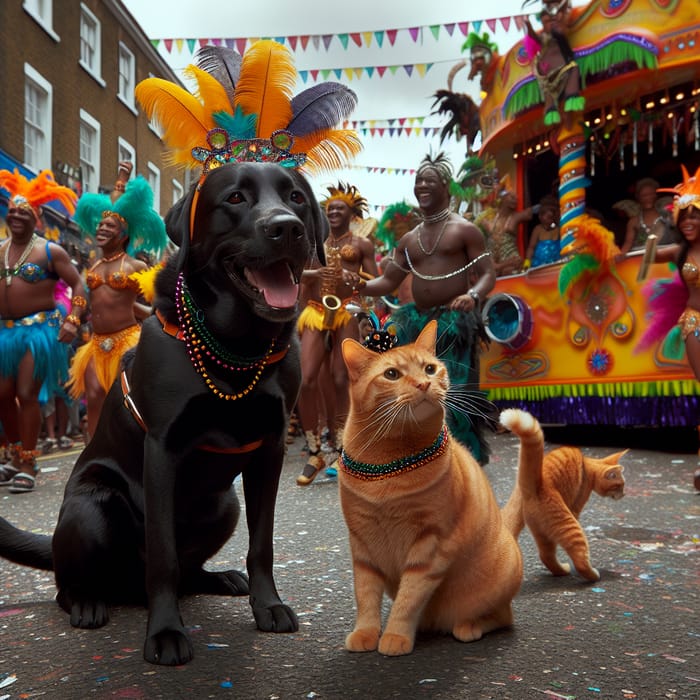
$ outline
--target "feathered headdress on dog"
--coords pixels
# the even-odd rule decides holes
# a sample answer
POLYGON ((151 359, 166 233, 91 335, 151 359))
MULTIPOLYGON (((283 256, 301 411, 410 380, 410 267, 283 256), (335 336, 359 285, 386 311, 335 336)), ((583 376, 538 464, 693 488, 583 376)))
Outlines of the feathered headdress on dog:
POLYGON ((38 206, 56 200, 62 204, 71 215, 75 210, 75 203, 77 199, 77 194, 69 188, 58 184, 54 179, 51 170, 43 170, 33 179, 28 179, 15 168, 14 172, 7 170, 0 170, 0 188, 7 190, 10 194, 10 202, 11 206, 30 210, 38 220, 39 215, 38 206))
POLYGON ((680 211, 692 206, 700 210, 700 166, 696 171, 694 175, 690 176, 685 166, 681 165, 683 177, 683 182, 677 185, 673 188, 666 188, 658 189, 657 192, 669 192, 675 195, 673 200, 672 209, 674 223, 677 223, 680 211))
MULTIPOLYGON (((355 93, 340 83, 321 83, 292 96, 297 79, 297 72, 288 48, 272 40, 261 40, 252 45, 242 57, 230 48, 209 46, 199 51, 197 65, 190 65, 184 73, 198 84, 195 95, 171 82, 158 78, 148 78, 137 85, 135 94, 150 119, 154 119, 163 132, 163 140, 172 151, 171 161, 191 167, 203 166, 200 184, 212 168, 231 162, 274 162, 286 167, 306 169, 310 171, 340 168, 361 150, 361 144, 354 130, 336 129, 337 125, 350 115, 357 102, 355 93)), ((196 199, 192 205, 191 222, 196 204, 196 199)))
POLYGON ((84 233, 93 236, 102 219, 108 216, 113 216, 121 222, 129 239, 127 251, 130 256, 142 250, 159 258, 167 244, 168 240, 163 220, 153 208, 154 196, 153 191, 145 178, 139 176, 127 182, 124 193, 113 203, 108 194, 86 193, 79 199, 74 218, 84 233))
POLYGON ((338 182, 338 186, 331 186, 327 187, 329 194, 323 202, 324 207, 327 207, 330 202, 335 200, 339 200, 345 203, 350 209, 355 217, 359 218, 363 218, 368 211, 368 204, 366 198, 362 196, 355 186, 338 182))

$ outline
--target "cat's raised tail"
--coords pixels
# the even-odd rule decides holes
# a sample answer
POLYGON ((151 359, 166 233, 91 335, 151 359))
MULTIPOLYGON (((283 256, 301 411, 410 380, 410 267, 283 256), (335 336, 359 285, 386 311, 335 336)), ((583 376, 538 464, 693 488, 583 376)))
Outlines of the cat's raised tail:
POLYGON ((520 438, 520 445, 517 482, 507 503, 502 509, 502 513, 506 526, 517 539, 525 524, 523 514, 523 492, 527 495, 530 490, 537 491, 541 482, 541 471, 544 454, 544 435, 540 424, 536 418, 526 411, 518 409, 506 409, 500 413, 500 423, 514 434, 520 438))

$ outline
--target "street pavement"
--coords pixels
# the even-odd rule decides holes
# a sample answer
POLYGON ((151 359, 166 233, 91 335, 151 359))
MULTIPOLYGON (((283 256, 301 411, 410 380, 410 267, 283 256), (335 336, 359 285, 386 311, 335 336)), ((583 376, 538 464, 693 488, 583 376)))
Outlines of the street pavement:
MULTIPOLYGON (((352 654, 344 650, 344 639, 355 621, 351 563, 345 526, 339 506, 336 480, 323 476, 304 489, 294 483, 304 461, 299 438, 290 446, 280 485, 275 532, 275 568, 278 590, 299 615, 299 633, 278 635, 257 632, 246 598, 191 597, 182 601, 181 610, 196 649, 193 662, 178 668, 152 666, 141 658, 146 619, 144 608, 113 608, 110 623, 98 630, 74 630, 54 600, 53 575, 0 561, 0 700, 26 698, 125 698, 142 700, 219 698, 260 699, 430 698, 434 699, 529 698, 678 698, 700 698, 700 496, 691 483, 699 459, 693 452, 660 452, 634 447, 623 459, 627 484, 625 497, 617 502, 593 495, 580 518, 590 542, 593 564, 601 571, 601 580, 592 585, 575 576, 555 578, 541 565, 528 532, 521 535, 525 579, 514 603, 515 626, 467 645, 442 635, 419 635, 413 655, 389 659, 376 653, 352 654)), ((64 485, 77 454, 76 450, 44 456, 36 492, 14 495, 0 489, 0 513, 10 521, 32 531, 50 534, 56 521, 64 485)), ((486 469, 500 503, 504 503, 514 483, 518 442, 512 435, 493 435, 493 459, 486 469)), ((243 517, 239 531, 210 563, 211 569, 244 568, 247 534, 243 517)), ((585 446, 585 453, 599 457, 614 451, 612 447, 585 446)))

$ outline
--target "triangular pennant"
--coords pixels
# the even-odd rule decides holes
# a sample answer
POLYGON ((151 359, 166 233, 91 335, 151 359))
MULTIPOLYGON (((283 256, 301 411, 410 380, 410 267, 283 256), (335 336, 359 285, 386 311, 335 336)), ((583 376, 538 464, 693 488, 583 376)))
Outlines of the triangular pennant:
POLYGON ((330 34, 328 34, 322 36, 324 46, 326 50, 328 50, 331 43, 334 35, 330 34))
POLYGON ((328 80, 329 77, 332 71, 332 69, 321 69, 321 73, 323 80, 328 80))
POLYGON ((362 73, 363 69, 362 67, 357 67, 353 69, 352 69, 357 79, 359 79, 362 77, 362 73))
POLYGON ((315 50, 318 51, 320 47, 321 37, 318 35, 312 35, 311 40, 315 50))
POLYGON ((398 120, 399 124, 403 127, 407 120, 407 117, 400 117, 398 120))
POLYGON ((496 29, 496 25, 497 21, 496 19, 485 19, 486 23, 491 32, 494 33, 496 29))
POLYGON ((196 39, 187 39, 187 43, 188 51, 191 55, 195 52, 197 43, 196 39))
POLYGON ((227 38, 225 41, 226 45, 227 48, 231 49, 235 49, 235 40, 231 38, 227 38))
POLYGON ((375 129, 370 127, 369 132, 372 137, 375 136, 375 129))
POLYGON ((479 33, 482 23, 483 20, 474 20, 473 22, 472 20, 473 30, 475 33, 479 33))
POLYGON ((151 42, 152 46, 156 49, 157 49, 159 44, 161 40, 159 39, 152 39, 151 42))
POLYGON ((420 27, 412 27, 414 28, 409 28, 409 33, 414 43, 416 42, 420 33, 420 27))
POLYGON ((433 35, 434 39, 437 40, 439 39, 440 25, 430 25, 430 30, 433 35))
POLYGON ((395 42, 398 30, 396 29, 388 29, 390 30, 386 30, 386 34, 389 39, 390 44, 393 46, 395 42))
POLYGON ((350 37, 357 46, 360 47, 362 46, 362 38, 360 34, 361 33, 350 33, 350 37))
POLYGON ((285 44, 286 38, 287 37, 275 37, 274 40, 275 41, 278 43, 283 44, 285 44))
POLYGON ((517 29, 522 31, 525 27, 525 17, 521 15, 518 15, 514 17, 515 24, 517 28, 517 29))
POLYGON ((453 34, 455 27, 455 23, 448 23, 450 24, 445 24, 444 27, 450 37, 454 35, 453 34))
POLYGON ((394 135, 396 131, 396 128, 394 127, 390 127, 388 131, 389 131, 389 135, 390 137, 394 135))
POLYGON ((398 65, 392 65, 394 66, 389 66, 389 71, 393 74, 391 75, 395 75, 399 67, 398 65))
POLYGON ((469 22, 459 22, 458 25, 460 31, 465 37, 468 33, 469 25, 469 22))
POLYGON ((308 75, 308 71, 306 70, 299 70, 299 76, 304 84, 305 83, 307 82, 308 75))
POLYGON ((370 77, 371 78, 374 72, 375 68, 371 66, 367 67, 364 68, 369 78, 370 77))
POLYGON ((201 38, 198 40, 199 44, 200 48, 201 48, 208 45, 209 41, 210 40, 206 39, 201 38))
POLYGON ((336 68, 332 70, 338 80, 342 77, 342 72, 343 72, 341 68, 336 68))
POLYGON ((184 41, 183 39, 176 39, 175 43, 178 53, 182 53, 184 41))
POLYGON ((504 17, 500 18, 501 23, 506 32, 507 31, 509 30, 511 21, 511 16, 506 16, 508 17, 504 17))
POLYGON ((424 77, 427 71, 427 65, 425 64, 416 64, 415 66, 416 70, 421 77, 424 77))
POLYGON ((347 50, 349 38, 349 34, 339 34, 337 35, 343 47, 343 48, 347 50))
POLYGON ((317 81, 319 72, 319 69, 313 69, 309 71, 314 81, 317 81))
POLYGON ((163 42, 167 52, 170 53, 172 50, 173 39, 164 39, 163 42))
POLYGON ((289 44, 292 51, 296 51, 297 44, 298 40, 298 36, 289 36, 288 39, 289 44))
POLYGON ((222 44, 222 39, 220 38, 214 38, 216 39, 212 39, 213 44, 218 47, 220 47, 222 44))
POLYGON ((380 49, 381 48, 383 43, 384 37, 384 32, 382 31, 375 31, 374 34, 375 40, 380 49))
POLYGON ((363 40, 366 47, 368 47, 371 45, 373 34, 374 33, 370 31, 366 31, 362 33, 363 40))
POLYGON ((303 50, 306 50, 310 37, 310 35, 301 35, 300 38, 301 45, 303 50))
POLYGON ((245 51, 247 40, 248 39, 242 38, 237 38, 236 40, 235 38, 236 49, 238 53, 242 55, 245 51))
POLYGON ((382 136, 384 135, 385 128, 384 127, 380 127, 378 130, 379 135, 382 136))
POLYGON ((387 66, 377 66, 376 69, 381 79, 381 76, 382 78, 384 74, 387 69, 387 66))

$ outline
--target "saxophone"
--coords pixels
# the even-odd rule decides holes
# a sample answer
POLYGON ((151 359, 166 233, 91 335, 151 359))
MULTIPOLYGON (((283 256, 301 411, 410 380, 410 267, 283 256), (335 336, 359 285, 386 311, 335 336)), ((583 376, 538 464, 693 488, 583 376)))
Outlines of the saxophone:
POLYGON ((321 302, 324 309, 324 314, 322 323, 324 331, 333 329, 335 317, 342 305, 342 301, 335 293, 336 285, 342 274, 341 257, 340 249, 336 247, 326 246, 325 255, 326 253, 327 270, 324 270, 321 285, 321 302))

